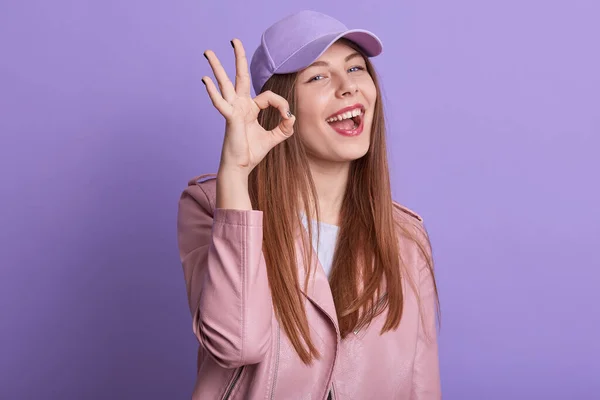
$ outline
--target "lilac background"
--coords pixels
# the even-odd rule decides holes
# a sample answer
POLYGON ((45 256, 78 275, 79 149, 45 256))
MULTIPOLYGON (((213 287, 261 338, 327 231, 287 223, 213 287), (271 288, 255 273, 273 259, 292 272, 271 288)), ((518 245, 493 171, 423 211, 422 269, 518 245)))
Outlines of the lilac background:
MULTIPOLYGON (((237 35, 252 52, 264 27, 299 7, 280 1, 247 2, 170 0, 34 1, 0 1, 0 399, 188 399, 195 379, 195 343, 176 246, 175 217, 178 197, 189 177, 216 169, 224 124, 207 97, 199 78, 209 71, 201 52, 208 48, 215 50, 231 74, 234 60, 228 40, 237 35)), ((443 312, 440 352, 444 399, 597 399, 600 395, 599 275, 600 71, 600 6, 596 0, 428 1, 327 1, 309 0, 301 5, 335 15, 348 25, 375 30, 385 42, 385 53, 375 61, 384 83, 390 128, 395 197, 426 217, 435 248, 443 312)))

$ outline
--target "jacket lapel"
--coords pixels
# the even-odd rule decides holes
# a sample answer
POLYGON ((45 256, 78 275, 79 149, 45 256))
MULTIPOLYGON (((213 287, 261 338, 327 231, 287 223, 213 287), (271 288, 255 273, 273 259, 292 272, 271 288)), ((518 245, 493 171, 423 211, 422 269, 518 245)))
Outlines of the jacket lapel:
POLYGON ((317 252, 312 246, 308 239, 308 234, 303 227, 297 229, 296 241, 296 257, 298 268, 298 277, 301 291, 313 304, 329 317, 332 322, 339 338, 339 329, 336 311, 329 282, 322 266, 318 258, 317 252), (310 265, 308 265, 308 260, 304 258, 304 251, 302 243, 302 237, 304 237, 305 242, 310 245, 313 252, 310 265), (304 289, 305 275, 309 269, 311 273, 306 290, 304 289))

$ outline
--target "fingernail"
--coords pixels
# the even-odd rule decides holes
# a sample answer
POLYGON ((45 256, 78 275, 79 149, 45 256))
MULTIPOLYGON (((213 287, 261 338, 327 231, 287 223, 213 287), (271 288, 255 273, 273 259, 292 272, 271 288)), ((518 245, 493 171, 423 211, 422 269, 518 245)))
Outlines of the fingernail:
POLYGON ((290 110, 287 110, 287 114, 286 112, 288 118, 291 118, 292 116, 292 114, 290 110))
POLYGON ((234 43, 232 39, 230 42, 232 47, 235 49, 234 43))
POLYGON ((206 86, 206 83, 203 78, 201 80, 204 85, 206 86))
POLYGON ((208 60, 208 56, 205 54, 207 53, 203 53, 204 57, 208 60))

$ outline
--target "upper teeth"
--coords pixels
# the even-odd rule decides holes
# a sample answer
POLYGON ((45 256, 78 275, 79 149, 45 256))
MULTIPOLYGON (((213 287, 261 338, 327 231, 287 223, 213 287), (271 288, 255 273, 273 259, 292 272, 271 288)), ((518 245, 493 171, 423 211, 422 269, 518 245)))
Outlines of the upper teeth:
POLYGON ((362 114, 362 110, 360 108, 356 108, 356 109, 349 111, 346 112, 333 117, 326 120, 326 122, 331 122, 340 121, 346 119, 347 119, 358 116, 362 114))

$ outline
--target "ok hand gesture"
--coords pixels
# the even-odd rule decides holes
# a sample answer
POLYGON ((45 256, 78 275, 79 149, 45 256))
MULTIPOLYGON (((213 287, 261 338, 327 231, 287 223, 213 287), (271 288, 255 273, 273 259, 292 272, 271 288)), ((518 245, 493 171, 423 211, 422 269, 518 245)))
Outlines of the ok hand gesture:
POLYGON ((218 83, 220 92, 209 76, 202 77, 213 105, 225 119, 226 123, 225 134, 221 156, 220 170, 234 170, 248 174, 266 155, 272 148, 292 135, 295 121, 295 117, 290 113, 288 102, 282 97, 270 91, 265 91, 252 99, 250 92, 251 83, 248 64, 244 48, 240 40, 234 39, 231 43, 234 48, 236 61, 236 69, 235 86, 230 80, 216 55, 211 50, 205 51, 205 56, 208 60, 218 83), (268 131, 263 128, 257 120, 259 112, 271 106, 277 108, 282 116, 281 122, 275 129, 268 131))

